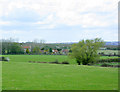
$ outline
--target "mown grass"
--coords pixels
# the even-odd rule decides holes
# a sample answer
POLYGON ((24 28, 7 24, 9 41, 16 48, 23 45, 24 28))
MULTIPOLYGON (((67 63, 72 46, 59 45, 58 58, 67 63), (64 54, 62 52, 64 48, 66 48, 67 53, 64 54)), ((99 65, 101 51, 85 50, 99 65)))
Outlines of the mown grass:
MULTIPOLYGON (((63 55, 3 55, 3 56, 11 58, 10 59, 10 61, 15 62, 22 62, 35 61, 47 62, 51 62, 57 60, 60 62, 67 61, 71 64, 77 64, 75 60, 76 59, 73 59, 67 56, 63 55)), ((100 59, 104 59, 113 58, 119 58, 115 56, 115 57, 101 56, 100 59)))
POLYGON ((90 66, 86 66, 70 65, 66 65, 48 64, 28 63, 20 62, 19 63, 13 62, 14 63, 3 62, 3 86, 3 90, 117 90, 118 88, 118 69, 116 68, 105 68, 90 66))
POLYGON ((5 57, 9 57, 12 62, 22 62, 35 61, 48 62, 54 61, 57 60, 60 62, 64 61, 68 61, 72 64, 73 64, 77 63, 75 61, 75 59, 72 59, 67 56, 61 55, 5 55, 5 57))
MULTIPOLYGON (((117 90, 118 88, 118 68, 107 68, 91 66, 82 66, 84 65, 78 66, 76 63, 74 59, 70 59, 70 58, 66 56, 62 56, 54 55, 56 56, 46 55, 5 55, 5 57, 9 57, 10 58, 10 62, 3 62, 2 65, 2 89, 5 90, 117 90), (57 59, 61 62, 65 60, 67 60, 72 64, 67 65, 51 64, 31 63, 28 63, 29 60, 34 61, 45 61, 47 62, 56 60, 57 59)), ((109 58, 107 57, 100 57, 103 58, 109 58)))

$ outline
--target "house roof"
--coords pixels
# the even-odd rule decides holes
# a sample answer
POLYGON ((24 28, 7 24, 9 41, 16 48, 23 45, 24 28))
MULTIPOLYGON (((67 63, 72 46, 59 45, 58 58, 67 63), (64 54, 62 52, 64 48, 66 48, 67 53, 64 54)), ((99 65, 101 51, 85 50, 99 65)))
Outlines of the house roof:
POLYGON ((58 50, 54 50, 54 52, 58 52, 58 50))
POLYGON ((51 50, 54 52, 58 52, 58 50, 51 50))
POLYGON ((69 50, 67 49, 63 49, 62 52, 69 52, 69 50))
POLYGON ((39 50, 42 52, 44 52, 44 50, 39 50))
POLYGON ((27 49, 28 47, 28 49, 32 47, 29 46, 23 46, 23 48, 27 49))

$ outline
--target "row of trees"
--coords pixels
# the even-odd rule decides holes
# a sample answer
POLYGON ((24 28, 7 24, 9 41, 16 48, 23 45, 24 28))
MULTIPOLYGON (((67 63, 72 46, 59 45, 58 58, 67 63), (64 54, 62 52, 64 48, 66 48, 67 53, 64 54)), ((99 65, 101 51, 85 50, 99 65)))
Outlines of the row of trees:
POLYGON ((107 45, 105 46, 107 50, 120 50, 120 48, 119 44, 117 45, 107 45))
MULTIPOLYGON (((32 49, 33 48, 35 47, 40 45, 44 43, 44 40, 34 40, 33 42, 19 43, 17 39, 14 39, 10 38, 8 39, 4 39, 0 40, 0 54, 24 54, 25 53, 24 50, 23 46, 25 45, 30 46, 28 45, 32 45, 32 49), (38 45, 38 44, 39 44, 39 45, 38 45)), ((29 52, 29 51, 28 50, 28 52, 29 52)))
POLYGON ((46 41, 42 40, 34 40, 31 42, 20 43, 15 39, 9 38, 11 39, 4 39, 0 40, 1 46, 0 50, 0 54, 52 54, 52 50, 55 49, 60 52, 62 49, 68 48, 69 47, 61 46, 60 46, 56 44, 47 44, 43 43, 46 41), (31 48, 30 49, 28 48, 25 50, 24 46, 30 46, 31 48))
POLYGON ((9 39, 11 40, 3 40, 0 42, 1 44, 1 49, 0 47, 1 51, 1 54, 23 54, 24 52, 22 47, 21 49, 21 45, 17 42, 13 41, 15 40, 9 39))

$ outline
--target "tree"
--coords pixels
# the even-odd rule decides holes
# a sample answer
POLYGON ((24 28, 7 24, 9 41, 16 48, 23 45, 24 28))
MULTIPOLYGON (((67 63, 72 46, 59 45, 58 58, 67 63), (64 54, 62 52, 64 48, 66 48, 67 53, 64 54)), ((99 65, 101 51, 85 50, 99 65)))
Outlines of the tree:
POLYGON ((20 44, 21 43, 18 43, 16 39, 15 39, 9 38, 11 39, 3 39, 1 40, 2 44, 2 54, 23 54, 24 52, 20 44))
POLYGON ((63 49, 58 48, 57 49, 59 52, 63 49))
POLYGON ((40 54, 40 48, 36 46, 36 48, 35 46, 32 52, 35 54, 40 54))
POLYGON ((52 53, 52 48, 49 48, 49 53, 52 53))
POLYGON ((28 55, 29 53, 29 49, 27 47, 26 52, 28 55))
POLYGON ((78 43, 72 45, 71 49, 72 51, 69 55, 73 58, 75 58, 79 66, 81 64, 86 65, 90 63, 94 63, 95 61, 99 56, 97 53, 98 49, 105 44, 104 43, 100 38, 99 38, 95 38, 97 39, 89 40, 83 40, 78 43))
POLYGON ((9 47, 7 51, 12 54, 18 54, 22 53, 22 49, 20 45, 18 43, 14 42, 15 43, 12 43, 10 47, 9 47))
POLYGON ((41 50, 44 50, 44 48, 41 48, 41 50))

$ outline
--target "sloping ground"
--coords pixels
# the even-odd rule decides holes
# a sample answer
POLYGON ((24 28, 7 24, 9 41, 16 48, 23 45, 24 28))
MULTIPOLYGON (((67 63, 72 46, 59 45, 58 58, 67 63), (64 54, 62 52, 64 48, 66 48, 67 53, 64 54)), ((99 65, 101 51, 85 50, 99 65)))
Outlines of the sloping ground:
POLYGON ((116 68, 107 68, 90 66, 86 66, 70 65, 64 65, 50 64, 32 63, 25 62, 21 61, 17 62, 13 61, 15 62, 10 61, 12 62, 3 62, 3 75, 2 73, 3 81, 3 90, 117 90, 118 88, 118 69, 116 68))

